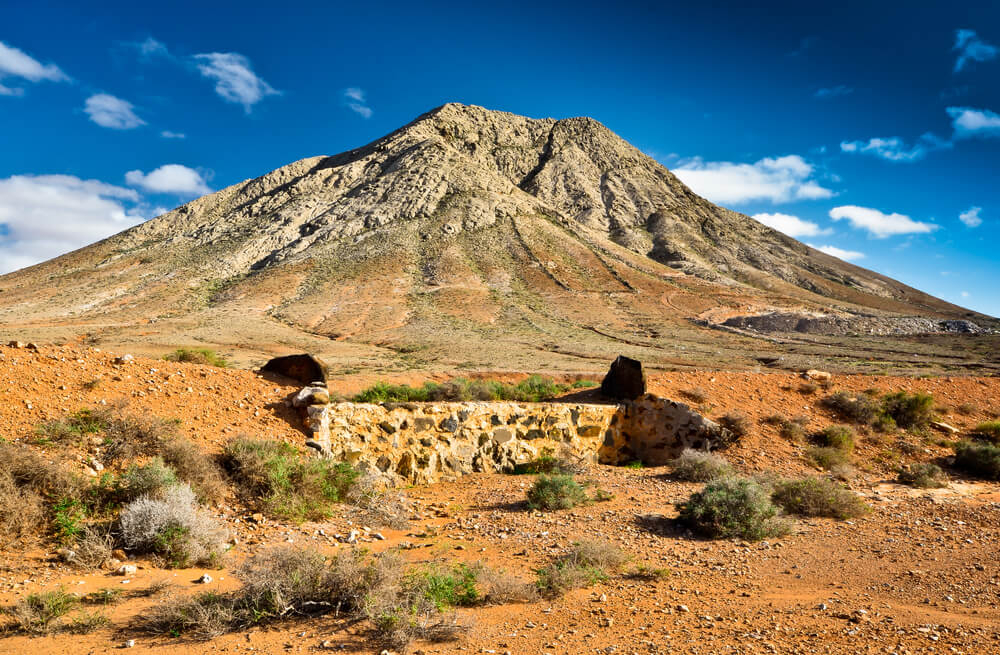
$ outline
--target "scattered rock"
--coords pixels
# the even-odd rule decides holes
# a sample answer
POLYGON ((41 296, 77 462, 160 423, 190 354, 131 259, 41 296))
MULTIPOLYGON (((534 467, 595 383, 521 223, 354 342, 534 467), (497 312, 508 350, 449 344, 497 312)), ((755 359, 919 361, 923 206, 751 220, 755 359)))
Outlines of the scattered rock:
POLYGON ((819 370, 815 369, 809 369, 803 373, 803 377, 811 380, 828 381, 832 379, 832 374, 826 371, 819 370))
POLYGON ((117 575, 128 576, 136 574, 138 570, 136 565, 128 564, 124 564, 117 569, 117 575))
POLYGON ((199 577, 195 582, 198 584, 207 584, 212 583, 213 579, 210 575, 206 573, 199 577))

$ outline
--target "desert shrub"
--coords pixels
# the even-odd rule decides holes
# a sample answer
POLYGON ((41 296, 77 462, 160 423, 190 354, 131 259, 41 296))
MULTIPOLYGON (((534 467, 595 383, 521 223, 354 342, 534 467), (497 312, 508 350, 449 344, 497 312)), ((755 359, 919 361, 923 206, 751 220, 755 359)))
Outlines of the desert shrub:
POLYGON ((588 497, 583 487, 570 476, 561 474, 549 475, 539 475, 532 487, 527 492, 528 506, 533 509, 550 510, 568 509, 587 502, 588 497))
POLYGON ((971 403, 965 403, 959 404, 956 409, 960 414, 967 416, 973 415, 979 411, 979 408, 975 405, 971 403))
POLYGON ((45 519, 45 511, 42 497, 32 489, 18 486, 10 472, 5 470, 0 470, 0 549, 4 549, 16 543, 30 542, 38 532, 45 519))
POLYGON ((550 449, 543 449, 540 455, 533 461, 515 465, 514 474, 562 474, 566 475, 583 473, 587 471, 588 463, 570 449, 564 448, 557 453, 550 449))
POLYGON ((206 640, 214 638, 232 630, 236 621, 236 613, 234 604, 229 596, 216 592, 204 592, 194 596, 170 597, 163 602, 154 604, 149 610, 138 618, 135 628, 140 631, 177 637, 182 636, 206 640))
POLYGON ((189 484, 202 502, 215 502, 219 500, 225 495, 226 487, 222 472, 214 459, 205 454, 197 445, 187 439, 175 438, 165 442, 160 450, 160 455, 165 463, 174 471, 179 479, 189 484))
POLYGON ((128 412, 123 404, 94 412, 106 423, 103 432, 105 440, 104 451, 104 458, 106 462, 116 463, 133 461, 142 457, 156 455, 167 441, 176 438, 178 422, 149 415, 139 415, 128 412))
POLYGON ((538 593, 546 597, 558 597, 570 590, 599 582, 607 579, 609 571, 618 570, 629 558, 616 546, 607 542, 595 541, 576 542, 567 553, 549 565, 537 571, 536 586, 538 593))
POLYGON ((890 433, 895 431, 898 427, 895 420, 890 416, 886 414, 879 414, 872 423, 872 427, 878 432, 885 433, 890 433))
POLYGON ((852 453, 854 446, 854 432, 848 426, 829 426, 816 435, 816 440, 819 445, 823 447, 836 449, 846 454, 852 453))
POLYGON ((80 599, 61 588, 46 592, 33 593, 18 602, 9 612, 15 622, 17 628, 24 632, 35 634, 46 634, 56 627, 57 621, 77 607, 80 599))
POLYGON ((855 494, 838 483, 822 478, 810 477, 796 480, 785 480, 777 482, 772 493, 772 500, 787 513, 810 517, 820 516, 843 519, 861 516, 868 511, 867 505, 855 494))
MULTIPOLYGON (((353 398, 354 402, 380 403, 389 402, 494 401, 538 402, 551 399, 574 388, 581 388, 579 382, 572 385, 556 383, 551 379, 533 375, 515 384, 510 384, 492 380, 470 380, 463 378, 456 378, 444 383, 429 381, 418 387, 412 387, 408 385, 396 385, 380 382, 362 391, 353 398)), ((592 382, 581 386, 593 386, 592 382)))
POLYGON ((700 404, 705 402, 708 397, 708 393, 703 388, 697 387, 696 388, 686 389, 679 392, 682 396, 693 402, 700 404))
POLYGON ((702 490, 691 495, 689 499, 677 505, 679 512, 678 520, 697 533, 710 538, 727 538, 736 537, 753 540, 785 534, 789 531, 788 522, 778 516, 778 509, 772 502, 766 489, 753 480, 741 478, 728 478, 711 482, 702 490))
POLYGON ((184 567, 192 565, 219 565, 229 537, 227 530, 197 506, 194 492, 186 485, 177 485, 167 489, 160 498, 143 497, 128 504, 122 511, 119 524, 122 540, 127 549, 138 552, 148 552, 162 556, 170 567, 184 567))
POLYGON ((110 624, 110 619, 105 615, 99 612, 93 612, 81 611, 76 614, 65 628, 69 632, 76 634, 88 634, 94 631, 110 624))
POLYGON ((480 589, 479 578, 484 567, 460 563, 447 567, 437 566, 413 573, 408 583, 421 590, 425 598, 434 604, 438 610, 461 606, 466 607, 481 604, 484 596, 480 589))
POLYGON ((84 603, 95 605, 102 605, 106 606, 115 604, 121 601, 123 597, 123 590, 116 588, 104 588, 87 594, 82 599, 84 603))
POLYGON ((819 385, 815 382, 807 381, 803 382, 799 385, 799 392, 805 395, 811 395, 816 393, 819 389, 819 385))
POLYGON ((744 436, 749 432, 750 426, 750 421, 745 413, 738 411, 734 411, 726 414, 718 418, 717 421, 722 427, 730 431, 735 437, 740 438, 744 436))
MULTIPOLYGON (((251 558, 234 573, 244 583, 235 605, 241 614, 241 622, 248 624, 256 624, 292 613, 306 613, 310 605, 330 603, 332 597, 331 572, 327 565, 327 558, 318 551, 285 547, 279 547, 263 551, 251 558)), ((359 591, 351 596, 350 606, 356 604, 359 591)), ((364 577, 360 577, 350 585, 362 583, 364 577)), ((328 606, 321 606, 325 611, 328 606)))
POLYGON ((399 492, 394 489, 384 487, 381 483, 380 477, 374 472, 370 472, 357 478, 347 491, 345 501, 361 510, 364 517, 364 523, 397 529, 405 529, 409 524, 409 512, 406 506, 405 497, 399 492))
POLYGON ((211 349, 199 348, 190 349, 186 348, 178 348, 177 350, 164 356, 163 359, 167 361, 207 365, 223 368, 227 367, 228 363, 225 358, 211 349))
POLYGON ((877 400, 867 394, 853 395, 843 392, 838 392, 823 399, 820 403, 842 418, 860 424, 869 424, 877 418, 881 409, 877 400))
POLYGON ((66 544, 73 543, 83 530, 87 515, 86 507, 78 498, 64 497, 56 501, 52 507, 52 522, 55 535, 59 541, 66 544))
POLYGON ((326 459, 314 458, 304 459, 291 444, 273 440, 257 440, 241 438, 230 442, 226 447, 224 457, 234 480, 241 486, 248 497, 258 499, 262 509, 273 515, 295 520, 316 519, 328 516, 333 504, 345 500, 349 490, 359 475, 358 471, 346 463, 337 463, 326 459))
POLYGON ((958 469, 985 479, 1000 480, 1000 447, 985 443, 961 442, 955 445, 955 455, 954 466, 958 469))
POLYGON ((484 591, 484 601, 489 604, 504 604, 518 602, 530 602, 536 598, 538 591, 536 586, 517 577, 503 570, 484 567, 480 574, 479 579, 484 591))
POLYGON ((837 448, 825 447, 813 447, 806 450, 806 458, 813 463, 826 470, 832 470, 849 465, 849 457, 845 452, 837 448))
POLYGON ((132 465, 123 473, 118 483, 122 502, 130 502, 144 496, 159 498, 163 496, 165 491, 179 482, 173 469, 165 465, 161 458, 157 457, 142 466, 132 465))
POLYGON ((680 480, 695 482, 705 482, 733 475, 734 471, 729 462, 722 457, 708 452, 699 451, 689 448, 682 451, 681 455, 671 462, 673 476, 680 480))
POLYGON ((1000 421, 992 421, 979 424, 974 430, 974 435, 988 440, 992 442, 996 445, 1000 445, 1000 421))
POLYGON ((83 527, 77 537, 72 549, 75 554, 72 560, 73 564, 85 569, 95 569, 99 567, 112 557, 115 541, 113 536, 109 530, 97 525, 91 524, 83 527))
POLYGON ((904 429, 919 428, 926 426, 933 418, 934 399, 932 395, 923 393, 915 393, 911 394, 901 391, 882 397, 882 410, 884 414, 892 418, 898 426, 904 429))
POLYGON ((932 463, 918 463, 899 469, 897 479, 899 483, 919 488, 942 488, 948 486, 948 478, 945 472, 938 466, 932 463))
POLYGON ((84 436, 101 432, 106 427, 103 417, 88 409, 82 409, 61 419, 50 421, 36 427, 35 432, 40 438, 56 442, 61 442, 75 441, 84 436))
POLYGON ((67 470, 57 463, 48 461, 25 446, 0 443, 0 473, 5 473, 19 489, 32 491, 47 499, 54 501, 63 498, 79 498, 84 494, 88 483, 84 478, 67 470))

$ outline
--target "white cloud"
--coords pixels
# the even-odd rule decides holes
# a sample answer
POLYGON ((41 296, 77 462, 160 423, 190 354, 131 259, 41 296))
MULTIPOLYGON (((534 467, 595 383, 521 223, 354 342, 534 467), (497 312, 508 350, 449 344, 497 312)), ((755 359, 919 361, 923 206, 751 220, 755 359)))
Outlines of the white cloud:
POLYGON ((0 180, 0 273, 10 272, 45 260, 104 238, 146 220, 137 207, 126 208, 125 203, 133 204, 141 199, 135 190, 66 175, 16 175, 0 180))
POLYGON ((96 94, 91 96, 86 100, 84 109, 94 123, 103 127, 122 130, 135 128, 147 123, 134 113, 132 103, 108 94, 96 94))
POLYGON ((780 213, 759 213, 753 215, 752 218, 766 225, 791 237, 814 236, 828 234, 833 231, 829 229, 821 229, 817 223, 806 221, 796 216, 780 213))
POLYGON ((833 87, 821 88, 814 93, 814 97, 824 99, 848 95, 854 92, 854 88, 844 85, 838 85, 833 87))
POLYGON ((967 29, 958 29, 956 33, 956 42, 952 49, 959 52, 953 71, 957 73, 964 69, 970 61, 983 62, 996 58, 998 54, 998 48, 980 39, 975 31, 967 29))
POLYGON ((982 208, 977 206, 973 206, 959 215, 960 221, 968 227, 973 228, 980 226, 984 220, 979 216, 982 208))
POLYGON ((977 109, 966 107, 949 107, 945 109, 953 121, 954 139, 981 137, 1000 137, 1000 115, 987 109, 977 109))
POLYGON ((821 186, 814 178, 814 166, 798 155, 787 155, 782 157, 762 159, 752 164, 729 162, 705 162, 699 158, 683 161, 672 171, 692 190, 714 202, 738 204, 753 201, 768 200, 775 204, 794 201, 831 198, 834 192, 821 186))
POLYGON ((168 130, 163 130, 160 134, 161 138, 172 139, 185 139, 187 134, 172 131, 168 130))
POLYGON ((343 94, 348 107, 353 111, 366 119, 370 118, 374 111, 369 107, 366 101, 366 95, 363 89, 355 87, 351 87, 344 90, 343 94))
POLYGON ((133 45, 138 48, 141 55, 145 57, 160 56, 169 57, 170 55, 166 45, 152 37, 148 37, 143 41, 133 45))
POLYGON ((904 141, 899 137, 873 138, 866 142, 862 141, 845 141, 840 144, 841 152, 868 154, 896 162, 912 162, 924 158, 928 152, 951 147, 951 142, 942 139, 931 133, 926 133, 911 147, 907 147, 904 141))
POLYGON ((830 210, 829 215, 834 220, 848 220, 854 228, 867 230, 877 238, 883 238, 894 235, 920 233, 929 233, 937 229, 938 225, 915 221, 908 216, 897 213, 886 214, 875 209, 852 205, 836 207, 830 210))
POLYGON ((178 164, 166 164, 146 174, 139 170, 129 171, 124 178, 128 184, 155 193, 170 193, 180 195, 203 195, 211 192, 203 176, 197 170, 178 164))
MULTIPOLYGON (((48 81, 68 81, 69 77, 64 74, 59 67, 54 64, 44 65, 22 51, 0 41, 0 79, 7 77, 20 78, 31 82, 48 81)), ((0 84, 0 95, 9 96, 21 96, 24 92, 22 88, 11 87, 0 84)))
POLYGON ((227 102, 242 104, 246 112, 250 113, 253 105, 270 95, 279 95, 280 92, 271 87, 266 81, 256 75, 248 58, 237 53, 207 53, 194 56, 199 71, 203 76, 216 81, 215 92, 227 102))
POLYGON ((962 291, 960 295, 961 295, 962 298, 966 298, 970 297, 970 293, 966 291, 962 291))
POLYGON ((864 258, 866 254, 856 251, 846 250, 830 245, 821 245, 819 246, 806 243, 808 246, 831 256, 847 261, 851 261, 864 258))

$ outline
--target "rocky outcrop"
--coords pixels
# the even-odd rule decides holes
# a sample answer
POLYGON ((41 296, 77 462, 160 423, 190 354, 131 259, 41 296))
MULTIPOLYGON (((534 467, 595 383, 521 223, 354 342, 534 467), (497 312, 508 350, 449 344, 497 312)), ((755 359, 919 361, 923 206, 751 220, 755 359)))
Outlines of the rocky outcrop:
POLYGON ((318 382, 326 383, 328 367, 321 359, 309 354, 294 354, 273 358, 261 367, 260 371, 279 375, 290 378, 306 385, 318 382))
POLYGON ((731 317, 723 322, 724 326, 766 333, 802 333, 840 336, 857 335, 899 336, 917 334, 949 333, 976 334, 986 331, 974 322, 966 320, 944 320, 921 317, 886 317, 839 315, 808 315, 780 312, 770 312, 764 314, 731 317))
POLYGON ((648 394, 630 403, 623 405, 617 423, 619 429, 612 431, 602 448, 602 460, 611 463, 622 463, 637 460, 652 466, 664 465, 676 457, 686 448, 707 451, 723 448, 734 441, 736 435, 698 413, 685 404, 648 394))
POLYGON ((640 361, 621 355, 612 362, 608 373, 602 381, 600 388, 601 394, 606 397, 618 400, 632 400, 646 394, 646 378, 640 361))

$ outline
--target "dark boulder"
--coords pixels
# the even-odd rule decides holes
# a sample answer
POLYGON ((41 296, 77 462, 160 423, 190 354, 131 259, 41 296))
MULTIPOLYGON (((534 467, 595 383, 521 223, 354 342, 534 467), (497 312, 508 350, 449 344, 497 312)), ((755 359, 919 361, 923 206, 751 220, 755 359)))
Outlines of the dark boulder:
POLYGON ((619 400, 632 400, 646 394, 646 380, 640 361, 620 355, 612 363, 608 373, 603 379, 600 389, 602 395, 619 400))
POLYGON ((267 362, 259 371, 277 374, 296 380, 306 386, 316 382, 326 383, 328 368, 326 364, 319 359, 309 354, 298 354, 274 358, 267 362))

